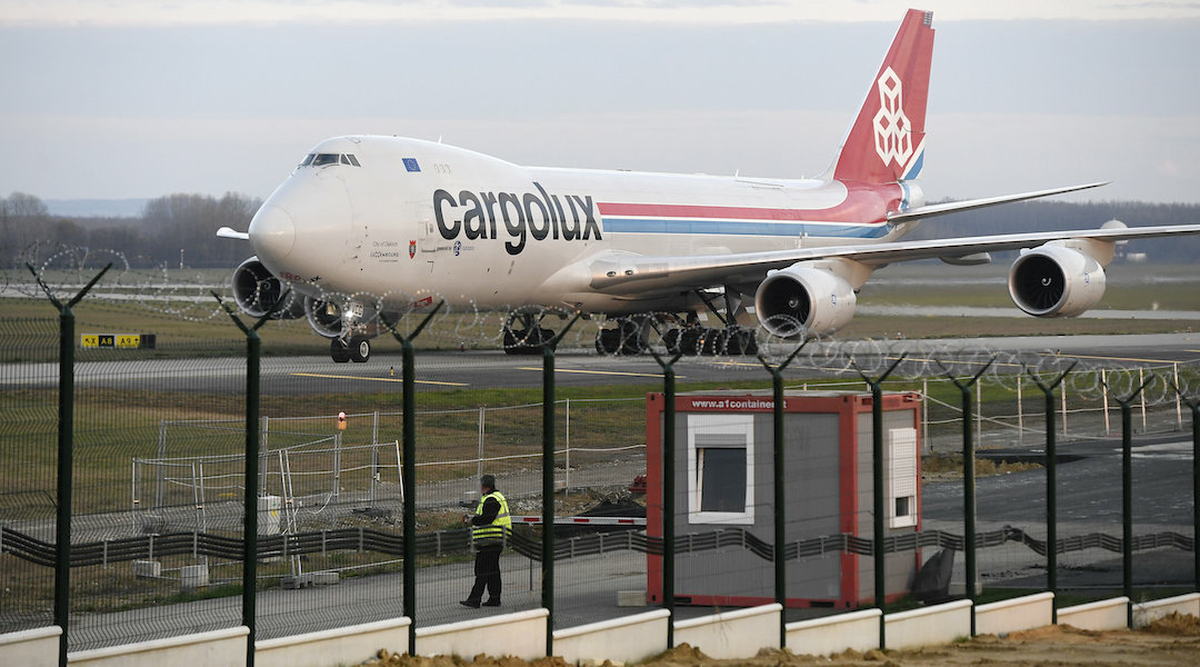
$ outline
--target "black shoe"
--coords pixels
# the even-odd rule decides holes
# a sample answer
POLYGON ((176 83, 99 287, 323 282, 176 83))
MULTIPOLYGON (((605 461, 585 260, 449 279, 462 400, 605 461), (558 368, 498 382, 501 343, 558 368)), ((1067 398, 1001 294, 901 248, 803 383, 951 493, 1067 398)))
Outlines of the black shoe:
POLYGON ((490 599, 482 603, 482 606, 491 607, 499 607, 501 604, 499 599, 490 599))
POLYGON ((463 600, 458 603, 464 606, 471 608, 478 608, 481 606, 480 602, 476 600, 472 600, 468 599, 469 600, 463 600))

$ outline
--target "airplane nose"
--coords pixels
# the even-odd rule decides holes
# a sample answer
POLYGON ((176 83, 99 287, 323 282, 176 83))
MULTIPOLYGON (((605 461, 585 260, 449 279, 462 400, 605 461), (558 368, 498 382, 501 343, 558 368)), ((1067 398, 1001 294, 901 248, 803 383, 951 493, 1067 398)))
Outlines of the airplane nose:
POLYGON ((277 206, 268 205, 261 208, 254 216, 248 230, 251 242, 259 258, 265 257, 275 261, 284 260, 292 251, 295 240, 295 228, 292 217, 285 211, 277 206))

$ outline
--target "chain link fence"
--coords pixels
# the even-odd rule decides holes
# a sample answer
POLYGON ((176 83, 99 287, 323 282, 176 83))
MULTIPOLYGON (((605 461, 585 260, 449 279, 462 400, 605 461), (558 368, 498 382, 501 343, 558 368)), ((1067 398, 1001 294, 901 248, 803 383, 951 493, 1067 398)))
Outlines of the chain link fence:
MULTIPOLYGON (((494 474, 518 521, 503 559, 503 612, 543 607, 543 391, 540 356, 503 355, 501 350, 531 352, 530 332, 566 323, 551 311, 524 318, 469 310, 439 314, 416 340, 415 485, 404 488, 403 360, 382 336, 369 363, 340 365, 307 354, 328 344, 301 322, 274 319, 264 325, 261 390, 247 396, 246 339, 207 291, 209 281, 123 270, 98 284, 99 291, 74 306, 73 460, 68 638, 74 651, 243 624, 245 495, 257 502, 255 638, 265 639, 403 616, 405 494, 415 500, 415 615, 421 627, 473 618, 462 606, 474 579, 469 530, 462 517, 475 512, 481 473, 494 474), (246 487, 247 403, 257 402, 258 476, 246 487)), ((972 390, 972 439, 978 460, 978 577, 984 591, 1046 588, 1045 397, 1034 381, 1068 374, 1052 403, 1063 463, 1058 542, 1061 589, 1084 600, 1121 587, 1120 416, 1116 401, 1131 398, 1138 445, 1132 486, 1149 499, 1134 508, 1139 590, 1194 589, 1190 426, 1200 378, 1197 362, 1093 358, 1034 348, 983 347, 978 341, 839 341, 808 341, 785 373, 788 392, 863 394, 867 378, 895 364, 885 390, 920 394, 921 525, 912 538, 889 538, 885 549, 922 565, 936 550, 964 551, 963 416, 960 392, 951 379, 980 375, 972 390)), ((553 514, 562 524, 555 531, 554 626, 560 628, 636 612, 646 603, 651 560, 665 548, 643 523, 605 523, 609 518, 644 519, 656 501, 647 497, 647 392, 663 391, 661 371, 648 355, 676 356, 682 390, 770 393, 771 379, 758 359, 775 363, 795 353, 799 342, 766 337, 762 331, 692 328, 665 316, 633 323, 582 322, 562 341, 554 417, 553 514)), ((1 318, 0 535, 0 633, 54 624, 60 321, 40 287, 8 274, 1 318)), ((741 526, 719 526, 673 546, 684 568, 679 590, 718 580, 754 581, 754 590, 769 589, 776 563, 773 535, 741 526)), ((789 512, 784 551, 790 568, 815 570, 850 553, 871 561, 871 537, 814 525, 865 525, 874 519, 869 502, 854 516, 789 512)), ((50 293, 64 301, 87 284, 98 257, 75 256, 72 271, 52 262, 37 268, 50 293)), ((772 488, 750 481, 755 514, 773 514, 772 488)), ((789 457, 804 457, 804 434, 788 434, 789 457)), ((817 477, 837 476, 835 462, 812 461, 817 477)), ((837 609, 812 604, 792 615, 828 614, 837 609)), ((965 589, 964 563, 955 560, 954 580, 965 589)), ((412 336, 416 322, 409 316, 396 329, 412 336)), ((710 611, 679 606, 679 615, 710 611)))

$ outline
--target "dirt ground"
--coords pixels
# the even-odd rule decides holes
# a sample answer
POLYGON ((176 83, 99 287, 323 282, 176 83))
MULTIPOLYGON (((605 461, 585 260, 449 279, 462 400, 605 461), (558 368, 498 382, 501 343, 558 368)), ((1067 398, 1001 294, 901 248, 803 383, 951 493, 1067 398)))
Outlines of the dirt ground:
MULTIPOLYGON (((1051 626, 1001 637, 986 635, 953 644, 911 650, 858 652, 852 651, 829 657, 795 655, 788 651, 765 649, 753 658, 733 660, 712 659, 685 643, 641 664, 647 667, 731 667, 737 665, 756 667, 777 667, 815 665, 878 667, 932 667, 966 665, 994 665, 1002 667, 1067 666, 1107 667, 1176 666, 1200 666, 1200 620, 1196 616, 1172 614, 1142 629, 1098 632, 1081 630, 1067 626, 1051 626)), ((472 659, 440 656, 433 658, 405 656, 382 650, 377 658, 362 664, 374 667, 455 667, 469 664, 475 667, 570 667, 562 658, 546 658, 532 661, 479 655, 472 659)), ((611 663, 603 662, 596 667, 607 667, 611 663)))

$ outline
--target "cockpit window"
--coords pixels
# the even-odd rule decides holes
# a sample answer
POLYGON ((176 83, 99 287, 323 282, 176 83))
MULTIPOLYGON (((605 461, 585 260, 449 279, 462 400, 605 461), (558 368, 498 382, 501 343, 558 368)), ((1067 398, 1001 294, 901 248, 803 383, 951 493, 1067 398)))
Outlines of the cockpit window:
POLYGON ((304 167, 310 166, 315 167, 341 164, 358 167, 361 166, 355 155, 349 154, 317 153, 319 154, 309 154, 299 166, 304 167))

